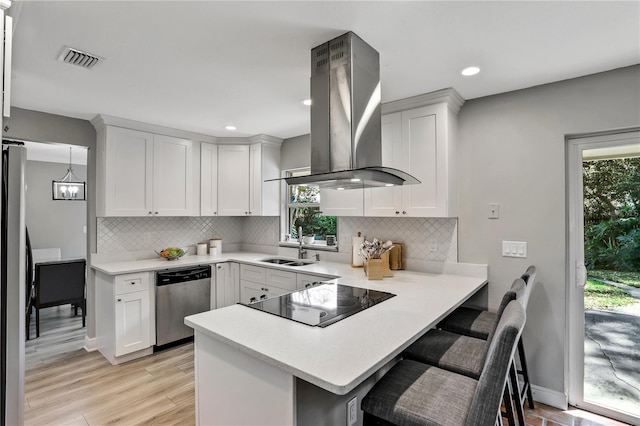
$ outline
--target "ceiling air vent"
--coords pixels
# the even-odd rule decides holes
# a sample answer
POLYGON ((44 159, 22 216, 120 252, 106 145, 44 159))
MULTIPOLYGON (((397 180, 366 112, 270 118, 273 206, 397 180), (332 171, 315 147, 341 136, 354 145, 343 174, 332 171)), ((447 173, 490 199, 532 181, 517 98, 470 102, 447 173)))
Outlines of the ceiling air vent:
POLYGON ((92 69, 93 67, 104 59, 98 56, 69 47, 65 47, 62 52, 58 59, 68 64, 88 69, 92 69))

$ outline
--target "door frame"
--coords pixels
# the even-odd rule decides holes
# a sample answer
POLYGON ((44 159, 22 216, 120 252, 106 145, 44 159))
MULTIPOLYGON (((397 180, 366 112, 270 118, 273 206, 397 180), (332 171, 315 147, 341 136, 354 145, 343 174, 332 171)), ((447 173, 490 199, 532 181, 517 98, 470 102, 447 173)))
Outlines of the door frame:
POLYGON ((584 266, 584 206, 582 173, 583 151, 592 149, 637 144, 640 140, 640 127, 635 127, 608 131, 580 134, 565 135, 565 149, 567 194, 566 198, 567 218, 566 310, 567 314, 566 328, 565 369, 565 391, 570 405, 585 409, 612 418, 630 423, 637 422, 638 418, 603 406, 584 401, 584 285, 586 281, 586 270, 584 266))

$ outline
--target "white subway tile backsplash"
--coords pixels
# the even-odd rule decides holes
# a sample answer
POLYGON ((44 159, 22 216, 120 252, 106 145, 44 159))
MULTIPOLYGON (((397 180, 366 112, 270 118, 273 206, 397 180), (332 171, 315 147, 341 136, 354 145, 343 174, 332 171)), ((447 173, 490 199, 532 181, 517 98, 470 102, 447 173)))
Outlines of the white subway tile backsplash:
MULTIPOLYGON (((115 217, 115 218, 97 218, 97 253, 106 255, 116 253, 158 250, 168 246, 191 246, 214 237, 222 238, 224 245, 277 247, 279 235, 279 217, 115 217)), ((449 262, 457 262, 457 218, 384 218, 362 217, 338 217, 339 247, 340 253, 351 253, 350 238, 359 231, 368 239, 376 238, 404 243, 406 258, 422 260, 449 262), (432 241, 436 243, 437 251, 430 251, 432 241)))
POLYGON ((242 244, 243 222, 244 218, 237 217, 112 217, 112 218, 97 218, 97 252, 101 254, 126 251, 157 250, 170 246, 191 246, 214 237, 223 239, 224 244, 242 244))
MULTIPOLYGON (((338 222, 338 231, 340 235, 340 240, 344 241, 346 236, 348 240, 359 232, 369 240, 376 238, 383 240, 390 240, 404 244, 406 258, 447 262, 457 262, 457 218, 394 218, 372 217, 339 217, 338 222), (436 242, 437 252, 430 251, 430 241, 436 242)), ((346 252, 351 250, 350 244, 346 246, 342 244, 339 250, 346 252)))

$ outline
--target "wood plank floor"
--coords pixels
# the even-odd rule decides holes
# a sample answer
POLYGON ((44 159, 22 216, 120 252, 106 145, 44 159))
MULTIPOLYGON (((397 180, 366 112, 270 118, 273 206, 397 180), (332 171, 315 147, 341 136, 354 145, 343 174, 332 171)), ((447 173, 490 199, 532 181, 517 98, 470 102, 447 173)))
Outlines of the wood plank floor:
MULTIPOLYGON (((70 306, 44 310, 41 316, 41 337, 26 342, 25 405, 25 425, 99 425, 108 424, 131 425, 137 424, 164 425, 195 425, 195 402, 193 344, 187 344, 167 350, 121 365, 113 366, 98 352, 87 353, 83 348, 85 329, 81 327, 81 318, 70 316, 70 306)), ((536 402, 536 410, 526 410, 526 421, 528 426, 620 426, 625 424, 576 409, 563 411, 536 402)), ((31 335, 36 336, 33 328, 31 335)))

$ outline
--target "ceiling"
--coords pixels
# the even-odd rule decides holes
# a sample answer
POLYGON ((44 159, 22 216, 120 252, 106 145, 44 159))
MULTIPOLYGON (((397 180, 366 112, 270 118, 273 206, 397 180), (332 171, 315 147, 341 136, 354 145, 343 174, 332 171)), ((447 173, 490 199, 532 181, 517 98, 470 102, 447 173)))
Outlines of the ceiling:
POLYGON ((103 114, 220 137, 264 135, 286 138, 309 133, 309 110, 299 102, 309 96, 310 49, 347 31, 353 31, 380 52, 383 103, 451 87, 467 100, 623 67, 640 63, 640 1, 499 2, 428 1, 424 2, 304 1, 22 1, 15 2, 10 11, 15 21, 12 78, 12 106, 84 119, 103 114), (75 67, 56 60, 66 45, 106 58, 91 70, 75 67), (481 66, 481 74, 464 78, 458 72, 467 65, 481 66), (228 124, 238 127, 234 133, 223 129, 228 124))

